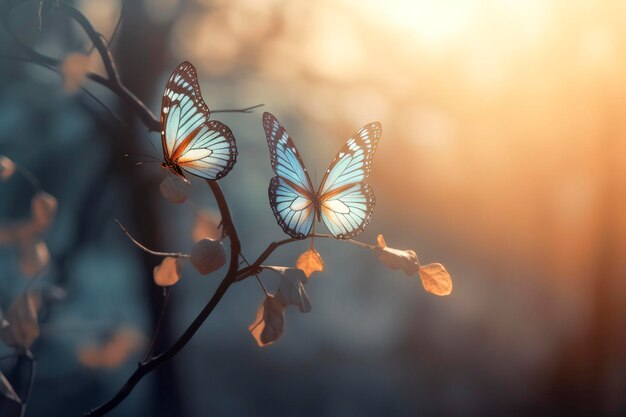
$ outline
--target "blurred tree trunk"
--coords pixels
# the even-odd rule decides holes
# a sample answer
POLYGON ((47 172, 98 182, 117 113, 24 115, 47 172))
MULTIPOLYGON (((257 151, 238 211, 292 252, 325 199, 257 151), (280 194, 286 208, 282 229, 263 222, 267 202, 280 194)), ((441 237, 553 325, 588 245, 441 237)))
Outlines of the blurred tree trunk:
MULTIPOLYGON (((127 87, 150 107, 151 100, 160 88, 157 84, 167 62, 168 40, 173 22, 154 23, 147 16, 145 10, 146 2, 133 0, 124 1, 122 13, 123 20, 118 39, 114 44, 114 53, 118 64, 121 77, 127 87)), ((133 164, 126 163, 119 169, 127 171, 124 179, 129 190, 130 202, 134 215, 133 224, 137 236, 152 247, 161 248, 165 246, 163 242, 162 223, 158 209, 160 202, 155 200, 159 183, 147 184, 145 177, 134 172, 129 168, 133 164)), ((156 416, 184 416, 174 365, 173 360, 160 367, 146 383, 152 384, 151 403, 152 410, 146 410, 145 415, 156 416)), ((130 110, 124 110, 123 117, 131 128, 124 131, 124 137, 114 141, 114 155, 120 156, 129 153, 141 154, 149 133, 130 110)), ((153 330, 159 315, 163 299, 161 288, 154 286, 152 279, 152 270, 159 259, 141 252, 146 276, 140 278, 145 284, 145 292, 148 296, 153 330)), ((155 347, 155 352, 161 351, 180 335, 171 326, 171 314, 167 314, 165 318, 159 339, 155 347)))
POLYGON ((625 109, 609 97, 604 97, 604 103, 606 119, 604 141, 598 144, 602 180, 599 209, 598 236, 597 244, 589 246, 594 250, 595 262, 589 288, 590 313, 587 330, 581 333, 581 339, 564 342, 551 383, 551 395, 556 403, 558 415, 579 416, 626 416, 626 377, 616 378, 614 368, 623 352, 619 337, 624 331, 619 325, 625 322, 625 308, 621 305, 619 293, 625 288, 621 283, 625 275, 620 258, 620 234, 624 232, 622 224, 624 193, 620 188, 620 179, 624 171, 620 164, 620 142, 624 135, 619 130, 625 109), (622 392, 618 395, 611 395, 612 392, 622 392))

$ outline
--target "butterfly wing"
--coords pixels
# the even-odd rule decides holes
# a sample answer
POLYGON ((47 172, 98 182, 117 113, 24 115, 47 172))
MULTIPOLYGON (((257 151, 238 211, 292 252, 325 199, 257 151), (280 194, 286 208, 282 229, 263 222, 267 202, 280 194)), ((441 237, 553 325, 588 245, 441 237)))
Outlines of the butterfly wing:
POLYGON ((271 179, 268 191, 271 207, 279 224, 286 233, 295 238, 304 239, 310 233, 315 215, 314 204, 314 190, 310 179, 299 154, 292 140, 280 122, 272 114, 265 112, 263 116, 263 124, 269 148, 272 168, 276 175, 271 179))
POLYGON ((369 222, 375 205, 375 197, 372 188, 363 182, 371 173, 373 156, 382 134, 382 128, 379 122, 373 122, 363 127, 346 142, 332 162, 323 179, 318 192, 322 219, 329 230, 336 238, 343 239, 351 238, 359 234, 369 222))
POLYGON ((230 171, 236 162, 237 150, 234 136, 227 126, 215 120, 209 120, 210 112, 202 98, 194 66, 188 62, 183 62, 174 70, 167 83, 163 97, 161 110, 162 138, 162 144, 165 160, 174 165, 178 165, 190 173, 211 180, 222 178, 230 171))

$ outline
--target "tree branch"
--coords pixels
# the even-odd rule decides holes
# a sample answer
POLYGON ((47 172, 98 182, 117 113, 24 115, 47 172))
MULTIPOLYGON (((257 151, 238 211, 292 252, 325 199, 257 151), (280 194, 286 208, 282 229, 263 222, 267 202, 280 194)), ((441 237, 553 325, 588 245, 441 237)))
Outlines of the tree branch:
MULTIPOLYGON (((132 109, 149 131, 160 132, 162 129, 160 121, 141 100, 137 97, 122 83, 109 47, 105 43, 100 33, 96 31, 87 18, 76 8, 67 3, 61 3, 56 10, 67 15, 79 24, 92 42, 99 54, 109 78, 90 72, 85 76, 91 80, 106 87, 115 94, 132 109)), ((20 50, 34 61, 38 63, 57 68, 62 64, 62 60, 39 53, 23 42, 19 38, 10 28, 10 20, 8 12, 2 22, 6 31, 20 50)), ((226 112, 249 113, 263 104, 241 109, 215 110, 211 113, 222 113, 226 112)))
POLYGON ((228 271, 210 300, 204 308, 174 344, 161 354, 139 363, 138 367, 128 380, 110 400, 85 414, 92 417, 103 416, 119 405, 132 391, 137 384, 148 374, 159 366, 172 358, 188 343, 219 303, 237 276, 239 257, 241 250, 241 246, 226 199, 217 181, 206 180, 213 193, 220 211, 224 229, 230 239, 230 259, 228 271))

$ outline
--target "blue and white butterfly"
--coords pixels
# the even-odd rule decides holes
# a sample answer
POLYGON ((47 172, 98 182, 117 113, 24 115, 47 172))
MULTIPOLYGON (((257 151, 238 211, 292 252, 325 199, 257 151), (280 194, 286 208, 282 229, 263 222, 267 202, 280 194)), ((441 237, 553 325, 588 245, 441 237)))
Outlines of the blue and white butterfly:
POLYGON ((382 134, 382 126, 377 122, 367 124, 350 137, 334 159, 325 174, 316 192, 301 158, 292 140, 280 122, 272 114, 265 112, 263 116, 263 124, 270 152, 272 169, 276 175, 271 180, 268 191, 271 206, 278 223, 286 233, 295 238, 305 239, 311 232, 315 218, 319 221, 323 221, 333 236, 339 239, 347 239, 358 235, 370 221, 375 203, 375 196, 370 186, 364 182, 371 172, 373 156, 382 134))
POLYGON ((202 98, 198 82, 196 70, 192 64, 185 61, 175 69, 167 82, 162 101, 161 112, 161 139, 164 157, 163 167, 169 169, 172 173, 184 177, 183 169, 191 174, 211 180, 219 179, 225 176, 233 167, 236 161, 237 151, 235 139, 229 127, 216 120, 209 120, 210 112, 202 98))

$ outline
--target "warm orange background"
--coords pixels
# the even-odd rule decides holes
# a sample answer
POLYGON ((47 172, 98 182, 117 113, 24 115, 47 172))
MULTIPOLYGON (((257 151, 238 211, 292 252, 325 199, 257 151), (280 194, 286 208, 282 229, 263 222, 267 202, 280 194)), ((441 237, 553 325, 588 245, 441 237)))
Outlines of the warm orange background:
MULTIPOLYGON (((328 268, 307 286, 314 310, 308 315, 288 311, 288 330, 278 344, 259 350, 246 330, 263 296, 252 279, 236 288, 168 372, 167 378, 177 378, 176 415, 367 416, 617 416, 626 414, 626 26, 626 5, 623 1, 517 0, 332 0, 316 1, 241 0, 147 0, 125 4, 123 24, 113 47, 125 82, 157 112, 165 81, 178 62, 188 59, 197 66, 204 98, 212 109, 266 105, 252 115, 215 115, 234 129, 240 152, 238 165, 222 183, 238 222, 246 256, 253 259, 270 241, 284 237, 267 204, 267 186, 272 173, 260 119, 262 110, 274 113, 291 133, 316 183, 343 142, 362 125, 378 119, 384 128, 370 180, 378 199, 373 221, 359 238, 372 244, 381 232, 391 247, 413 248, 424 263, 441 262, 450 270, 455 286, 451 297, 441 298, 424 293, 418 280, 384 268, 371 254, 336 242, 317 243, 328 268)), ((172 250, 189 250, 192 211, 168 204, 159 196, 158 185, 164 174, 155 164, 134 168, 124 152, 155 152, 146 139, 160 149, 158 134, 149 135, 127 112, 125 119, 137 129, 117 142, 118 133, 101 133, 106 139, 83 151, 85 160, 100 154, 105 143, 116 172, 132 177, 134 188, 116 193, 104 218, 118 217, 148 243, 172 250), (139 209, 122 209, 124 199, 139 193, 151 204, 139 209), (158 220, 147 224, 146 213, 158 220)), ((189 268, 172 304, 171 337, 175 337, 203 306, 217 279, 199 279, 189 268)), ((123 287, 138 277, 129 272, 117 287, 103 285, 112 300, 123 292, 134 309, 122 318, 152 329, 142 289, 123 287)), ((111 35, 122 6, 114 1, 83 0, 77 3, 104 35, 111 35)), ((109 259, 135 251, 111 222, 102 238, 114 249, 94 251, 81 271, 97 270, 98 253, 109 259)), ((64 178, 47 180, 63 206, 66 177, 94 169, 92 164, 70 161, 63 165, 64 178)), ((37 170, 51 154, 12 146, 12 157, 37 170)), ((110 377, 93 377, 101 391, 89 400, 103 400, 134 365, 110 377)), ((158 395, 146 388, 127 412, 147 398, 154 402, 154 416, 165 410, 162 384, 158 395)), ((271 263, 291 265, 307 244, 279 250, 271 263)), ((205 187, 196 180, 193 200, 199 207, 213 204, 205 187)), ((58 38, 40 38, 38 49, 59 55, 58 38)), ((86 138, 92 131, 75 121, 92 119, 80 113, 73 120, 86 138)), ((57 233, 72 233, 71 220, 58 226, 57 233)), ((29 71, 24 87, 43 74, 29 71)), ((6 97, 20 97, 23 91, 6 90, 6 97)), ((39 133, 51 143, 58 133, 39 133)), ((43 78, 48 89, 59 82, 43 78)))

